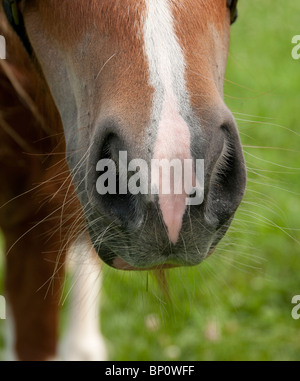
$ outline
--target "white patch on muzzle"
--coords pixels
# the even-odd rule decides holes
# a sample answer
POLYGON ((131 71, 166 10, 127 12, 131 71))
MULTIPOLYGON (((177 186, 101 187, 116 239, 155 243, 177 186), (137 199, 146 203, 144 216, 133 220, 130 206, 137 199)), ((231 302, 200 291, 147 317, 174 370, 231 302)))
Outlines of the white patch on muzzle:
MULTIPOLYGON (((156 139, 154 143, 153 158, 158 160, 165 159, 169 160, 178 159, 182 161, 186 159, 191 159, 190 144, 191 137, 189 127, 184 119, 191 111, 185 78, 185 60, 175 32, 172 11, 169 0, 147 0, 147 13, 144 28, 144 40, 145 50, 149 66, 150 78, 150 85, 155 89, 152 114, 152 120, 150 128, 156 132, 156 139)), ((182 188, 182 194, 171 193, 166 195, 159 192, 159 203, 163 218, 168 231, 170 241, 176 244, 182 225, 182 220, 185 212, 187 195, 182 188)), ((171 183, 173 191, 175 186, 171 183)))

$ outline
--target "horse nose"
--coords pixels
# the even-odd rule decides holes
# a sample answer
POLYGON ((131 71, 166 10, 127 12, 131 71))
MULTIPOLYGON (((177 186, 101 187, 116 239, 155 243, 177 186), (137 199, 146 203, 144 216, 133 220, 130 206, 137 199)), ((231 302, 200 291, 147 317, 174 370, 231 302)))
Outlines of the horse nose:
MULTIPOLYGON (((196 128, 182 120, 178 134, 173 135, 174 145, 167 144, 167 131, 158 137, 151 154, 147 156, 145 147, 137 149, 132 143, 132 137, 124 137, 116 127, 107 129, 96 142, 92 150, 93 164, 89 166, 88 172, 94 173, 91 183, 93 191, 89 192, 92 200, 92 208, 96 209, 100 215, 108 219, 108 223, 115 223, 129 232, 137 232, 142 225, 154 226, 166 232, 169 242, 176 245, 183 230, 192 229, 192 225, 195 221, 216 230, 226 223, 233 215, 240 203, 244 193, 246 181, 245 165, 237 127, 231 113, 226 111, 221 118, 210 118, 210 125, 204 123, 196 128), (150 216, 153 221, 149 221, 150 216)), ((168 126, 168 131, 175 128, 173 124, 168 126)))
POLYGON ((91 174, 88 188, 92 205, 103 216, 107 217, 110 221, 122 226, 125 230, 136 231, 146 219, 147 214, 154 218, 157 226, 161 227, 161 220, 168 235, 169 241, 175 244, 178 239, 182 224, 183 216, 186 209, 188 194, 192 193, 193 183, 195 183, 194 166, 189 150, 175 149, 164 151, 154 149, 153 155, 144 153, 136 150, 132 142, 132 138, 124 138, 115 126, 108 132, 104 133, 92 149, 92 159, 87 170, 91 174))

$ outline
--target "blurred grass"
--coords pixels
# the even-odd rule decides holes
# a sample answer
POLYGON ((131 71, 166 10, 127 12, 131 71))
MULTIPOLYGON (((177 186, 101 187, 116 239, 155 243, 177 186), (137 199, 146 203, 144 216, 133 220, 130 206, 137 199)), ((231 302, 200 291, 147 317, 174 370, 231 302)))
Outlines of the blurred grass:
POLYGON ((300 360, 300 320, 293 320, 291 316, 291 300, 293 295, 300 294, 300 201, 300 138, 299 117, 300 95, 300 62, 291 58, 292 36, 300 33, 300 3, 293 0, 279 1, 264 0, 253 2, 239 1, 239 19, 233 27, 225 88, 225 100, 235 116, 238 123, 248 168, 248 182, 247 193, 230 230, 214 254, 200 266, 189 269, 176 269, 168 273, 171 296, 171 302, 163 296, 151 274, 143 273, 122 273, 105 267, 103 271, 103 286, 101 324, 108 346, 111 360, 300 360))

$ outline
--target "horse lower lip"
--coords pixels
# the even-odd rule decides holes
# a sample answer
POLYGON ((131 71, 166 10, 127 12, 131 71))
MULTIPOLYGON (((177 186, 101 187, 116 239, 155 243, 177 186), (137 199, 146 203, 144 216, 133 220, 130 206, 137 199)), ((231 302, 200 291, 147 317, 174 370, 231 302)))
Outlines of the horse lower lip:
POLYGON ((214 247, 208 252, 207 257, 211 256, 214 252, 216 248, 217 247, 214 247))
POLYGON ((156 270, 160 270, 167 269, 175 267, 177 267, 176 265, 172 264, 165 263, 165 264, 158 265, 142 268, 135 267, 129 264, 121 258, 119 257, 118 257, 114 259, 113 263, 113 267, 120 270, 135 271, 139 271, 156 270))

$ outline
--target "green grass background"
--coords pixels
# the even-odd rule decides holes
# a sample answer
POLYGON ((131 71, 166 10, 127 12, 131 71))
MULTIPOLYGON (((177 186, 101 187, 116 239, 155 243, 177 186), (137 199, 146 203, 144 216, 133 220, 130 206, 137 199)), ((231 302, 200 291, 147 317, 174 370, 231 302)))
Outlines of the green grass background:
MULTIPOLYGON (((173 270, 168 273, 171 298, 171 302, 162 294, 150 273, 123 273, 104 267, 103 278, 101 325, 111 360, 300 360, 300 320, 293 320, 291 316, 291 297, 300 293, 300 140, 300 60, 296 61, 291 58, 291 37, 300 33, 300 3, 294 0, 271 0, 251 1, 241 0, 239 6, 239 17, 237 23, 233 25, 225 88, 225 101, 234 113, 240 129, 248 170, 248 183, 246 195, 229 232, 216 251, 207 261, 195 268, 173 270)), ((68 308, 68 299, 64 307, 63 326, 68 308)), ((4 338, 0 336, 0 345, 4 338)))

